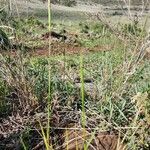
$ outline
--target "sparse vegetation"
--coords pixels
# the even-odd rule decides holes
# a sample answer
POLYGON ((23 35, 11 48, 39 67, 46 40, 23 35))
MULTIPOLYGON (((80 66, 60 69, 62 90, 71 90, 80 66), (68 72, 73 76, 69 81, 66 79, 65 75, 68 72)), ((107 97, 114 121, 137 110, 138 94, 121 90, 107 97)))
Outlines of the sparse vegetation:
MULTIPOLYGON (((72 149, 99 150, 121 150, 125 149, 134 150, 150 150, 150 104, 150 64, 149 57, 146 52, 147 45, 147 29, 138 22, 120 23, 113 26, 104 15, 102 19, 93 17, 91 21, 81 20, 77 22, 58 22, 55 17, 50 20, 53 23, 49 27, 51 31, 47 29, 48 25, 45 20, 36 16, 31 16, 19 18, 13 17, 8 21, 5 20, 4 13, 2 13, 0 25, 0 121, 0 149, 5 150, 5 149, 48 150, 74 150, 72 149)), ((68 6, 70 1, 58 1, 68 6)))

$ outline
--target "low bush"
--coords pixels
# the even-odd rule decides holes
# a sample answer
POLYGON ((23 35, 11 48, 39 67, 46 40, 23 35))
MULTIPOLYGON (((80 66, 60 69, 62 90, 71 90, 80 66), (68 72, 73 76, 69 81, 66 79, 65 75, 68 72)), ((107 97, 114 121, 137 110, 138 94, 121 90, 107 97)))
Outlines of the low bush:
POLYGON ((5 24, 8 20, 8 14, 7 13, 3 8, 0 12, 0 21, 4 22, 5 24))
POLYGON ((6 33, 1 29, 0 30, 0 51, 2 49, 3 51, 4 49, 7 50, 11 47, 11 45, 10 41, 6 33))
POLYGON ((139 26, 139 25, 134 23, 131 23, 123 25, 122 30, 124 33, 133 35, 140 36, 141 35, 143 31, 142 30, 139 26))

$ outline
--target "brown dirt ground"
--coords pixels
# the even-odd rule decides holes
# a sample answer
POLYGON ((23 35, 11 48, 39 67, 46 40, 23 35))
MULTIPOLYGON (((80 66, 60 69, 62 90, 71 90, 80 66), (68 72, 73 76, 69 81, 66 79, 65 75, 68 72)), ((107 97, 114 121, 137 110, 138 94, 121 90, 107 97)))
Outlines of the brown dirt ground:
MULTIPOLYGON (((53 43, 50 48, 50 55, 54 56, 59 55, 70 55, 84 53, 82 54, 87 54, 91 52, 92 54, 92 52, 107 51, 112 50, 113 47, 107 46, 96 46, 92 48, 88 48, 80 46, 74 45, 63 43, 53 43)), ((45 46, 43 47, 38 47, 33 49, 35 50, 31 50, 28 52, 30 56, 39 57, 44 57, 49 56, 49 46, 45 46)), ((12 50, 9 52, 3 52, 4 55, 9 55, 14 56, 18 53, 17 52, 16 50, 12 50)))
MULTIPOLYGON (((50 54, 53 55, 62 55, 66 54, 68 55, 77 54, 84 53, 84 54, 92 52, 104 51, 108 51, 112 49, 112 47, 108 46, 96 46, 92 48, 87 48, 77 45, 64 43, 60 43, 56 42, 57 43, 52 43, 50 49, 50 54)), ((40 47, 35 49, 35 50, 29 53, 33 56, 49 56, 49 47, 47 46, 45 47, 40 47)))

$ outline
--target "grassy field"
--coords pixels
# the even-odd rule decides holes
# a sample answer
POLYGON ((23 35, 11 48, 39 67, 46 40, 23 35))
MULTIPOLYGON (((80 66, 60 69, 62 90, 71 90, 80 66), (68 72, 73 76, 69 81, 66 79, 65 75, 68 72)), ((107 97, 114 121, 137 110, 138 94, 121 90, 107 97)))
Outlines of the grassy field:
MULTIPOLYGON (((17 7, 13 8, 13 16, 5 9, 0 11, 0 150, 7 150, 11 149, 22 150, 111 150, 150 150, 150 66, 149 37, 147 31, 147 27, 149 23, 149 17, 143 17, 139 22, 131 21, 125 16, 116 16, 106 13, 104 19, 89 17, 88 12, 74 10, 78 8, 69 8, 65 6, 53 5, 51 23, 49 24, 47 20, 47 5, 40 2, 34 2, 30 7, 30 11, 24 8, 21 12, 20 8, 18 16, 16 12, 17 7)), ((18 7, 20 6, 18 1, 18 7)))

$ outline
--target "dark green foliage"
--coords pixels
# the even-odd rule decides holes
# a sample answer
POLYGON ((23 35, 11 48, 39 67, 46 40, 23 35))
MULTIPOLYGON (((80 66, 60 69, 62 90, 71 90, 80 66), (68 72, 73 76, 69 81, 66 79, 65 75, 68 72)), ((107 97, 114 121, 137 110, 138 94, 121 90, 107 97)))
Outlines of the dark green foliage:
MULTIPOLYGON (((49 85, 48 76, 48 61, 45 59, 38 59, 36 62, 32 62, 32 65, 29 65, 29 69, 28 70, 29 76, 32 76, 30 77, 35 78, 34 90, 35 94, 40 102, 44 101, 44 99, 47 99, 48 91, 48 83, 49 85)), ((56 71, 58 71, 58 68, 57 67, 52 65, 51 72, 51 89, 52 95, 57 95, 58 93, 58 97, 61 97, 61 100, 65 106, 66 102, 67 104, 67 97, 74 93, 76 91, 74 91, 75 89, 69 82, 67 83, 64 81, 60 79, 60 74, 56 71)))
POLYGON ((106 120, 111 122, 111 124, 112 122, 114 127, 116 124, 120 126, 127 126, 132 122, 132 118, 134 118, 134 115, 136 112, 134 104, 130 100, 126 98, 127 99, 121 100, 115 100, 109 99, 108 101, 104 102, 101 103, 100 113, 101 113, 102 115, 103 113, 106 118, 106 120))
POLYGON ((6 97, 8 93, 9 90, 8 89, 6 85, 5 86, 5 82, 0 79, 0 118, 8 115, 8 114, 10 110, 10 104, 7 100, 6 97))
POLYGON ((142 32, 142 29, 140 28, 138 24, 134 23, 133 24, 129 23, 131 24, 125 24, 122 28, 122 29, 124 33, 133 35, 140 36, 142 32))
POLYGON ((100 23, 95 23, 92 27, 93 32, 97 34, 101 34, 107 30, 106 26, 100 23))
POLYGON ((64 0, 66 1, 62 2, 62 4, 67 5, 65 6, 71 7, 75 6, 77 4, 76 0, 64 0))
POLYGON ((25 23, 29 25, 30 26, 39 26, 44 28, 44 24, 40 21, 37 19, 33 17, 29 17, 29 18, 25 20, 25 23))
POLYGON ((140 92, 145 93, 146 91, 149 95, 150 93, 150 81, 149 74, 150 76, 149 69, 150 64, 148 61, 147 63, 145 62, 146 63, 142 65, 138 68, 137 68, 135 73, 129 80, 129 81, 131 84, 135 84, 137 86, 137 90, 140 92))
POLYGON ((84 33, 89 33, 96 37, 97 35, 101 35, 106 33, 107 32, 108 34, 107 30, 108 30, 106 26, 100 23, 94 23, 91 25, 90 26, 87 22, 86 24, 81 22, 80 24, 79 22, 79 26, 81 31, 79 32, 84 33))
POLYGON ((123 15, 123 13, 121 12, 116 11, 111 14, 114 16, 120 15, 119 16, 123 15))
MULTIPOLYGON (((23 144, 25 146, 27 150, 32 149, 33 149, 33 147, 37 146, 41 141, 40 142, 41 136, 38 132, 38 131, 30 129, 31 128, 27 128, 23 133, 19 134, 20 139, 19 140, 19 144, 17 145, 19 145, 21 150, 24 150, 23 144)), ((44 145, 43 148, 44 150, 44 145)))
POLYGON ((8 14, 7 13, 3 8, 0 12, 0 21, 5 22, 7 22, 8 18, 8 14))
POLYGON ((11 44, 8 38, 8 37, 4 31, 0 29, 0 48, 3 49, 7 50, 8 49, 11 47, 11 44))
POLYGON ((81 33, 87 33, 85 34, 89 33, 90 27, 88 25, 81 22, 80 24, 79 22, 79 26, 81 29, 81 33))
POLYGON ((48 91, 48 70, 46 68, 48 67, 46 67, 48 63, 47 61, 43 59, 39 59, 38 61, 31 63, 31 66, 29 63, 28 72, 29 76, 33 77, 34 78, 35 78, 34 90, 35 94, 37 97, 40 103, 47 95, 48 91))
POLYGON ((73 6, 77 5, 77 1, 75 0, 52 0, 51 3, 55 4, 59 4, 64 5, 69 7, 73 7, 73 6))
POLYGON ((29 30, 31 28, 36 27, 40 27, 45 28, 45 26, 42 22, 37 19, 33 17, 29 17, 28 19, 15 19, 11 21, 11 23, 12 27, 16 29, 17 30, 22 30, 23 31, 28 29, 29 30))

